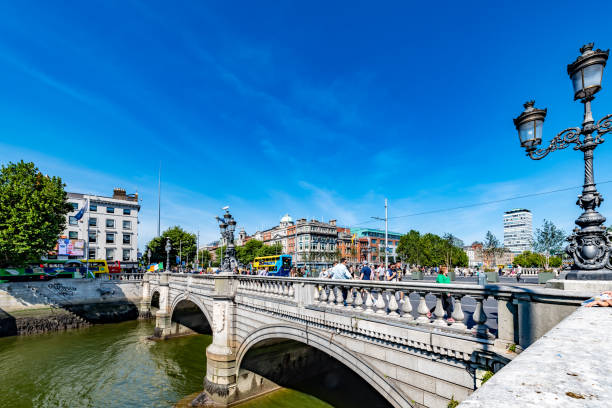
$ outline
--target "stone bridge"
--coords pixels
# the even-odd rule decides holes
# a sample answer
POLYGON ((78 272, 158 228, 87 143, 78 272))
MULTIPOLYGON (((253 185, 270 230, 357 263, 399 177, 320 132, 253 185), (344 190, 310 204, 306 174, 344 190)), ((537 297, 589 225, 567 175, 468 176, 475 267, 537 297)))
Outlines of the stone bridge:
POLYGON ((148 315, 157 305, 155 337, 166 338, 192 330, 212 333, 212 343, 206 349, 207 363, 204 387, 206 398, 221 406, 227 406, 248 396, 255 384, 263 384, 263 379, 246 375, 246 369, 284 386, 306 374, 328 378, 316 368, 324 370, 335 364, 357 378, 349 393, 356 398, 375 395, 369 406, 418 407, 447 407, 450 400, 463 401, 480 385, 482 376, 487 371, 497 372, 516 355, 506 349, 511 344, 524 349, 574 310, 586 296, 552 289, 467 285, 440 285, 422 282, 386 282, 273 277, 221 274, 216 275, 158 274, 147 273, 143 276, 141 314, 148 315), (441 299, 446 293, 454 297, 453 325, 445 322, 441 299), (485 312, 484 301, 496 300, 497 310, 485 312), (472 303, 473 313, 464 312, 465 305, 472 303))

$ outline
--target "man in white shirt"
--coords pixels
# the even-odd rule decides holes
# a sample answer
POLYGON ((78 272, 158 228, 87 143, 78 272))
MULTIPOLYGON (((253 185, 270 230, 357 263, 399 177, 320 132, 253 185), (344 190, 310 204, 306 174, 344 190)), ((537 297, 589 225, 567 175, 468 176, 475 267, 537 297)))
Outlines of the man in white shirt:
MULTIPOLYGON (((332 275, 331 276, 332 279, 352 279, 352 276, 347 267, 346 264, 347 261, 346 258, 342 258, 340 263, 333 267, 331 270, 332 275)), ((341 287, 341 291, 343 296, 344 304, 346 306, 347 297, 348 293, 348 289, 345 287, 341 287)))

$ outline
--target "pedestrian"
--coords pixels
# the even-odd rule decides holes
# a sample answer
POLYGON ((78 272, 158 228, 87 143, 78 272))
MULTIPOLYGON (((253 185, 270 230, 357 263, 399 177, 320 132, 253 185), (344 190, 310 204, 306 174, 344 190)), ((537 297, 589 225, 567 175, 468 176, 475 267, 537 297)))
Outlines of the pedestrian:
POLYGON ((360 273, 360 280, 371 280, 372 271, 368 265, 368 262, 364 260, 363 262, 363 266, 360 273))
MULTIPOLYGON (((441 296, 443 309, 445 312, 446 319, 448 323, 454 323, 455 321, 452 317, 452 313, 454 309, 453 300, 450 294, 446 293, 442 293, 441 296)), ((442 266, 439 270, 439 272, 436 279, 436 283, 441 284, 449 284, 452 282, 448 276, 448 270, 446 266, 442 266)), ((435 309, 437 305, 430 309, 427 315, 429 319, 430 318, 435 309)))
POLYGON ((516 278, 518 284, 520 281, 520 280, 522 273, 522 267, 519 265, 517 269, 516 278))
MULTIPOLYGON (((341 261, 331 269, 331 279, 352 279, 352 276, 348 270, 346 263, 347 262, 346 258, 341 258, 341 261)), ((348 289, 342 285, 341 290, 345 307, 347 302, 348 289)))

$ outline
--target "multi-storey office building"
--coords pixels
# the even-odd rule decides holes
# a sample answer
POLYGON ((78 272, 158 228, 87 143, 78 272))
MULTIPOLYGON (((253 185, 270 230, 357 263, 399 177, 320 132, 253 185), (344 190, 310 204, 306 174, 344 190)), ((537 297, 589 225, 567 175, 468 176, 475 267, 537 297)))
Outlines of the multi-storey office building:
POLYGON ((281 218, 279 225, 263 231, 257 231, 251 238, 263 241, 265 245, 282 244, 282 253, 292 255, 294 264, 298 266, 307 266, 318 270, 331 266, 336 257, 337 245, 337 229, 335 220, 331 220, 327 223, 312 219, 308 221, 304 218, 295 221, 287 214, 281 218))
MULTIPOLYGON (((132 269, 138 267, 138 215, 140 208, 137 194, 126 194, 125 190, 116 188, 112 197, 75 193, 68 193, 68 201, 74 209, 67 215, 67 225, 62 235, 69 240, 81 241, 85 244, 77 243, 89 251, 89 259, 104 259, 109 263, 119 261, 123 269, 132 269), (80 220, 77 220, 76 215, 89 201, 89 207, 80 220)), ((88 258, 86 252, 81 256, 68 254, 67 258, 82 259, 88 258)))
POLYGON ((505 212, 503 217, 504 229, 504 247, 515 254, 519 254, 532 248, 532 236, 533 232, 532 223, 532 214, 529 210, 523 209, 514 209, 505 212))
MULTIPOLYGON (((369 250, 368 257, 368 262, 375 263, 385 262, 385 231, 380 229, 362 228, 353 228, 350 230, 360 238, 367 238, 369 250)), ((389 262, 391 262, 397 259, 397 255, 396 250, 402 234, 389 231, 387 234, 387 250, 389 262)))

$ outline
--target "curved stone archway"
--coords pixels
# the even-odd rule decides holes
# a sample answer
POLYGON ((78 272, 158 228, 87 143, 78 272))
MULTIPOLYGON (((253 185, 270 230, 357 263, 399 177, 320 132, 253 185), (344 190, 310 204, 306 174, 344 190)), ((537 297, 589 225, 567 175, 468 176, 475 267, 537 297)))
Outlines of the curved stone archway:
POLYGON ((199 297, 191 296, 188 294, 180 294, 173 299, 169 307, 169 315, 172 316, 178 304, 184 301, 188 301, 192 303, 200 309, 209 324, 212 324, 212 316, 208 310, 208 308, 204 305, 199 297))
POLYGON ((159 303, 160 301, 160 292, 157 290, 153 290, 150 297, 150 303, 149 307, 152 308, 159 309, 160 305, 159 303))
POLYGON ((263 342, 270 340, 290 340, 313 347, 331 357, 357 375, 379 393, 392 407, 410 407, 412 403, 395 389, 395 384, 360 358, 353 352, 331 341, 329 337, 324 337, 316 333, 307 331, 295 326, 280 324, 263 326, 247 336, 241 343, 236 355, 237 374, 241 367, 243 360, 251 348, 263 342))

